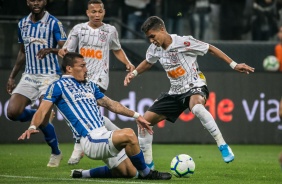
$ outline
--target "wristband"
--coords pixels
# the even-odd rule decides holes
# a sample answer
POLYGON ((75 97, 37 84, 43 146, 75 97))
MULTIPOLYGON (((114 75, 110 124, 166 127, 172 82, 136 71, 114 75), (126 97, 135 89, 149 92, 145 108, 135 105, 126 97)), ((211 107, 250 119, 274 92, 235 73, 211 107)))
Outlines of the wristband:
POLYGON ((136 69, 132 71, 132 74, 136 77, 138 74, 137 70, 136 69))
POLYGON ((134 112, 133 118, 137 119, 140 115, 138 112, 134 112))
POLYGON ((236 66, 238 64, 234 61, 233 61, 229 64, 232 69, 234 69, 236 66))
POLYGON ((29 130, 36 130, 36 126, 35 125, 31 125, 28 129, 29 130))

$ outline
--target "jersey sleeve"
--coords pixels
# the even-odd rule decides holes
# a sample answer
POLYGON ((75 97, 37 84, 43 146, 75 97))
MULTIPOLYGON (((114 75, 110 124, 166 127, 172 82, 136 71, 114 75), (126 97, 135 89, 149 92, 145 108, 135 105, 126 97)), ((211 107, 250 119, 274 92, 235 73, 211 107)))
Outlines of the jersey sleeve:
POLYGON ((61 97, 62 93, 61 89, 56 81, 55 83, 51 84, 48 88, 43 99, 44 100, 49 101, 55 104, 61 97))
POLYGON ((67 40, 64 45, 63 48, 68 48, 66 49, 70 52, 75 52, 78 46, 79 40, 78 35, 78 31, 79 27, 78 25, 74 27, 73 28, 70 32, 68 36, 67 40))
POLYGON ((92 83, 92 85, 94 89, 95 90, 94 95, 96 99, 97 100, 103 98, 105 95, 101 92, 99 88, 96 84, 92 83))
POLYGON ((18 23, 18 43, 23 43, 23 41, 21 33, 20 25, 18 23))
POLYGON ((186 45, 186 52, 195 54, 196 55, 201 55, 201 56, 207 53, 209 48, 209 44, 198 40, 192 37, 192 36, 188 36, 183 38, 185 39, 184 43, 185 47, 186 45))
POLYGON ((60 21, 56 21, 55 25, 54 26, 53 32, 54 36, 57 41, 65 41, 67 38, 66 34, 64 30, 63 25, 60 21))
POLYGON ((152 63, 150 64, 154 64, 161 58, 153 53, 155 53, 155 47, 152 43, 147 50, 146 54, 146 58, 147 62, 152 63))
POLYGON ((110 50, 119 50, 121 49, 121 45, 119 40, 118 33, 115 27, 113 26, 112 25, 112 30, 111 37, 109 47, 110 50))

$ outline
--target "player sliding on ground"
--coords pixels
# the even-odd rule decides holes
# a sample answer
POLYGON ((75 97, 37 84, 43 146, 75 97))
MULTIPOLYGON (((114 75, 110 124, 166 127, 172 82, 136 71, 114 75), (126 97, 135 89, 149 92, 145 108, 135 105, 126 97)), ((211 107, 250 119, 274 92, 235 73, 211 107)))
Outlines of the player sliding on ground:
POLYGON ((137 137, 132 129, 127 128, 111 131, 107 130, 104 124, 103 117, 99 109, 98 105, 102 106, 113 112, 129 117, 135 118, 138 125, 145 129, 147 129, 149 133, 153 133, 149 125, 150 123, 137 113, 127 108, 118 102, 112 100, 103 94, 95 83, 86 80, 87 74, 86 62, 84 60, 83 56, 77 53, 69 52, 64 57, 62 63, 62 70, 65 72, 62 78, 51 84, 47 90, 43 100, 33 118, 30 126, 19 138, 19 140, 29 139, 31 134, 38 133, 37 129, 46 117, 53 106, 55 104, 65 119, 65 121, 76 136, 81 137, 81 146, 85 155, 92 159, 99 160, 103 160, 106 166, 85 170, 73 170, 71 174, 72 178, 115 178, 119 177, 128 178, 138 177, 139 179, 160 180, 166 180, 171 179, 172 175, 170 173, 154 171, 149 168, 145 163, 143 154, 139 146, 137 137))

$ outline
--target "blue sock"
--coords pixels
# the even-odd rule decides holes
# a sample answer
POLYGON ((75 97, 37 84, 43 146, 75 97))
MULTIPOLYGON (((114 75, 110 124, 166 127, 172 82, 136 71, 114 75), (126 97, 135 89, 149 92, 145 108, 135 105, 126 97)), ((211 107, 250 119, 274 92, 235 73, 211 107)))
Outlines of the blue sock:
POLYGON ((129 160, 130 159, 132 163, 138 171, 139 172, 141 176, 145 176, 150 172, 150 168, 145 164, 144 156, 142 151, 140 151, 137 155, 131 156, 129 156, 129 160))
POLYGON ((49 124, 45 127, 39 126, 39 129, 43 132, 45 139, 45 140, 50 147, 51 147, 52 151, 51 153, 54 154, 59 155, 61 153, 58 146, 58 142, 55 131, 54 127, 51 123, 47 123, 49 124))
POLYGON ((90 170, 90 174, 91 178, 112 178, 112 175, 109 168, 106 166, 101 166, 103 167, 99 167, 91 169, 90 170))
POLYGON ((31 121, 34 114, 35 114, 36 110, 34 109, 24 109, 24 110, 16 119, 16 121, 19 121, 24 122, 31 121))

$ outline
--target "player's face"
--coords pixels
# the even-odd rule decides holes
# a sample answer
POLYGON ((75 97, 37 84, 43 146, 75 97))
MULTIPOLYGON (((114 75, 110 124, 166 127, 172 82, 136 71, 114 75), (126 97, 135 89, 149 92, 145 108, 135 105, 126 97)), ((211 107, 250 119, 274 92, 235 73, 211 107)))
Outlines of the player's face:
POLYGON ((103 6, 103 4, 91 4, 89 5, 88 6, 88 10, 86 11, 87 15, 89 18, 91 25, 95 27, 100 27, 102 24, 103 19, 105 14, 105 10, 103 6))
POLYGON ((85 81, 87 76, 87 71, 88 71, 86 67, 86 63, 83 58, 76 58, 76 62, 73 67, 70 67, 70 72, 73 77, 78 81, 85 81))
POLYGON ((46 4, 46 0, 27 0, 27 4, 33 14, 39 14, 43 12, 45 8, 46 4))
POLYGON ((150 42, 151 43, 152 43, 158 47, 162 47, 164 43, 165 34, 166 32, 164 28, 160 28, 162 29, 154 30, 152 29, 146 32, 146 35, 150 42))

